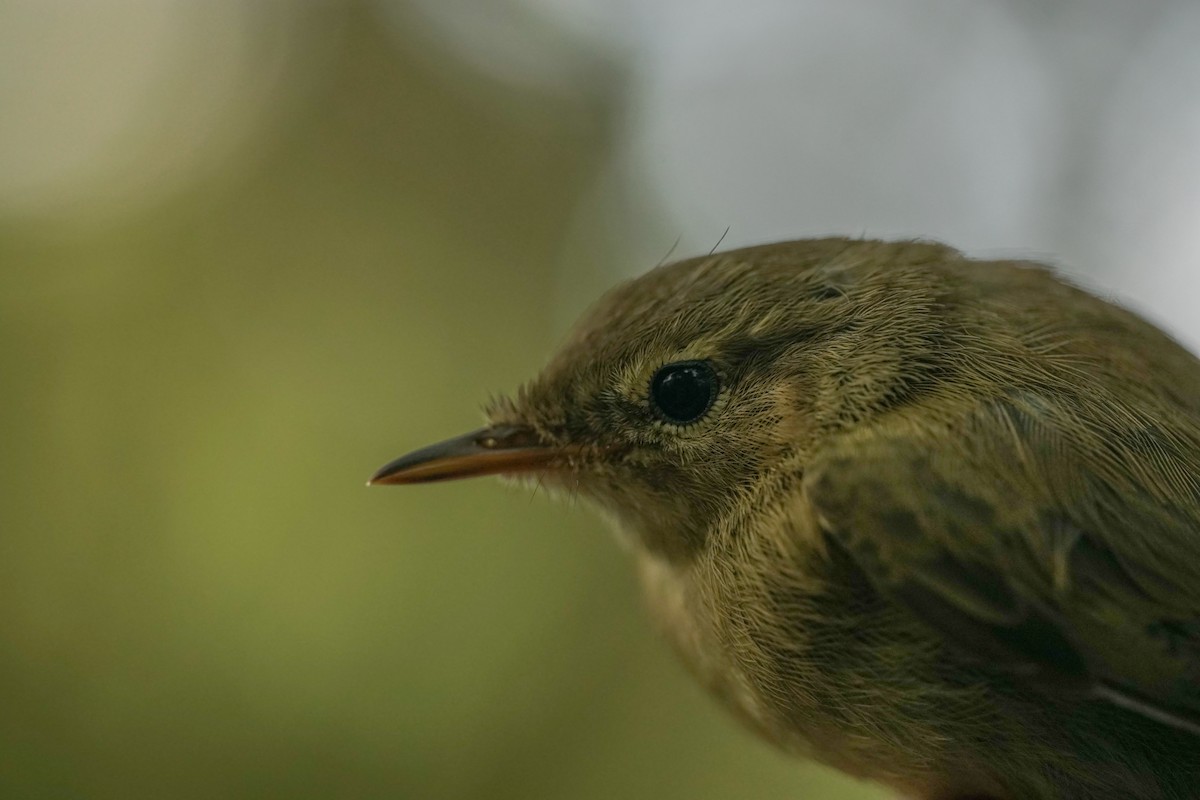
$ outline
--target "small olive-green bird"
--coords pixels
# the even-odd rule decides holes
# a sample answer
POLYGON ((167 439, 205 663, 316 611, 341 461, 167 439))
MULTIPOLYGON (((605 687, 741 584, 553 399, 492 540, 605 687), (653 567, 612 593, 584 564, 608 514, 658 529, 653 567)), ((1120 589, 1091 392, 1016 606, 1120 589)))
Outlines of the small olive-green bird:
POLYGON ((694 674, 751 727, 779 746, 923 800, 1200 799, 1200 362, 1152 324, 1064 282, 1036 263, 975 261, 941 244, 829 238, 753 247, 670 264, 616 288, 592 310, 538 378, 488 409, 489 427, 406 455, 379 470, 372 483, 412 483, 487 474, 520 475, 589 499, 609 515, 631 547, 654 615, 694 674))

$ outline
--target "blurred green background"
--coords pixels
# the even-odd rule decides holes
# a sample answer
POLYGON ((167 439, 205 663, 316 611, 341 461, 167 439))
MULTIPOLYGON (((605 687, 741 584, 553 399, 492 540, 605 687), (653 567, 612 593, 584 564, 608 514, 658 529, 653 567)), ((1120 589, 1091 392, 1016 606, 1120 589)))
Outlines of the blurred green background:
POLYGON ((571 92, 500 83, 469 69, 411 17, 370 4, 117 3, 106 5, 3 2, 0 224, 0 796, 16 798, 687 798, 875 797, 860 784, 781 757, 743 732, 694 686, 651 630, 623 555, 592 515, 484 481, 407 490, 366 490, 367 474, 406 449, 474 427, 487 394, 510 389, 538 368, 580 303, 612 280, 602 249, 563 284, 563 243, 611 145, 620 63, 581 57, 571 92))

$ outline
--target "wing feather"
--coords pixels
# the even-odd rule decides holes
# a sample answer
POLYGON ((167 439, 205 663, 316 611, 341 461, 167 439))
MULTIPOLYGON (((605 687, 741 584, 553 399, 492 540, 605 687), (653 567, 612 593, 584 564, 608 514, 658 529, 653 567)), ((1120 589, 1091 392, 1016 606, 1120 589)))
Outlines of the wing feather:
POLYGON ((846 434, 819 453, 806 472, 805 493, 827 538, 850 553, 883 594, 904 605, 948 639, 1035 682, 1074 687, 1161 721, 1200 733, 1200 523, 1192 457, 1200 448, 1180 434, 1135 414, 1117 419, 1112 429, 1082 424, 1067 398, 1022 393, 977 405, 955 420, 897 416, 887 423, 846 434))

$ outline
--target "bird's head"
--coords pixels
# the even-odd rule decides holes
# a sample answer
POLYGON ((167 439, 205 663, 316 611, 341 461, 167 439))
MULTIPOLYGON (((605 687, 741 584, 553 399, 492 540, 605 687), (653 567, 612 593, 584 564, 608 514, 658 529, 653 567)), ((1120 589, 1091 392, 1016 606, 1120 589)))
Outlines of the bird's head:
POLYGON ((497 399, 487 407, 488 427, 411 453, 383 467, 370 481, 375 484, 411 483, 492 474, 526 478, 593 500, 650 548, 671 559, 686 558, 702 547, 712 524, 752 502, 764 481, 787 481, 802 473, 805 456, 823 434, 852 423, 911 382, 906 371, 921 331, 921 303, 901 303, 891 312, 884 311, 899 282, 912 279, 904 265, 944 258, 954 252, 939 245, 826 239, 754 247, 670 264, 613 289, 584 318, 541 374, 510 398, 497 399))

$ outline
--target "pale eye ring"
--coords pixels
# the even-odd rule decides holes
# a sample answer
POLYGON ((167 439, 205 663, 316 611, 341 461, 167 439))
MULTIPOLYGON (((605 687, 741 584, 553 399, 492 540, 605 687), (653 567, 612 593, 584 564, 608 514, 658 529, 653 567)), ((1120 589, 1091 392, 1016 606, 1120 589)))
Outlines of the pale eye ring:
POLYGON ((650 401, 655 411, 667 422, 678 425, 685 425, 698 421, 712 408, 720 389, 720 380, 715 370, 707 361, 691 360, 672 363, 662 366, 652 378, 650 388, 650 401))

